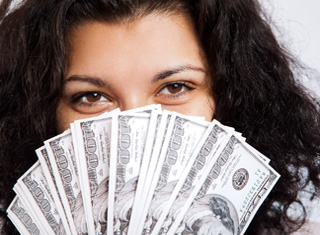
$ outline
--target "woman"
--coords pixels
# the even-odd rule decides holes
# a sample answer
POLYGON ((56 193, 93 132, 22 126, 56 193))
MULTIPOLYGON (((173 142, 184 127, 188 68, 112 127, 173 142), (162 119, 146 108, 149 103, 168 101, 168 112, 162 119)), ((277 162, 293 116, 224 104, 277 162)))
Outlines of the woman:
POLYGON ((311 189, 310 198, 318 196, 319 190, 320 114, 314 102, 294 80, 293 70, 298 65, 277 42, 257 2, 253 0, 200 0, 196 1, 180 0, 121 0, 77 1, 67 0, 53 1, 27 0, 9 12, 11 1, 3 0, 1 5, 0 48, 0 73, 1 83, 0 128, 1 216, 4 224, 2 233, 14 234, 14 229, 6 217, 5 209, 13 198, 12 188, 17 179, 37 160, 33 150, 42 145, 42 141, 65 130, 73 120, 96 115, 119 107, 123 110, 153 103, 161 103, 164 108, 190 115, 205 116, 207 120, 217 119, 243 133, 249 143, 271 159, 271 165, 281 174, 281 178, 254 218, 245 234, 288 234, 299 229, 306 221, 308 215, 304 209, 306 201, 300 201, 297 196, 309 185, 311 189), (302 211, 293 217, 287 214, 293 205, 302 211))

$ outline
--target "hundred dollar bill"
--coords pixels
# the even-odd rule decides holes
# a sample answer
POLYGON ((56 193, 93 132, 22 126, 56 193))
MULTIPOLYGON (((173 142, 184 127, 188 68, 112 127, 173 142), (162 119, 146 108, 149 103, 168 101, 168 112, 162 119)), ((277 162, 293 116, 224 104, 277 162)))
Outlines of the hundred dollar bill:
POLYGON ((152 111, 156 111, 161 112, 161 105, 159 104, 153 104, 145 106, 144 106, 128 110, 120 112, 123 114, 140 113, 151 113, 152 111))
POLYGON ((146 143, 147 147, 149 144, 151 147, 149 152, 145 152, 143 157, 137 186, 134 201, 132 208, 131 218, 127 234, 129 235, 142 234, 137 231, 139 224, 145 222, 140 218, 142 218, 149 188, 151 182, 158 158, 159 153, 163 142, 165 132, 167 128, 170 118, 168 118, 169 112, 164 110, 162 113, 157 113, 155 128, 153 129, 154 133, 148 133, 153 136, 148 138, 149 143, 146 143))
POLYGON ((171 184, 166 185, 168 191, 163 191, 162 194, 165 194, 170 191, 170 195, 166 195, 167 201, 160 216, 158 218, 155 226, 152 231, 152 234, 158 234, 163 226, 165 227, 166 224, 171 223, 171 219, 170 214, 167 216, 174 202, 180 191, 184 191, 189 188, 193 185, 196 185, 204 170, 207 163, 211 159, 221 146, 223 146, 225 139, 233 133, 233 130, 229 128, 226 128, 217 121, 215 119, 208 127, 202 137, 191 156, 189 161, 183 172, 178 179, 171 184), (169 216, 169 221, 165 220, 169 216))
POLYGON ((114 116, 112 126, 113 127, 112 132, 110 167, 109 192, 107 228, 109 234, 119 233, 123 230, 127 228, 127 217, 130 213, 136 188, 137 178, 139 174, 142 157, 145 149, 145 144, 150 121, 150 113, 125 113, 125 114, 119 113, 114 116))
POLYGON ((68 130, 63 133, 44 142, 47 150, 52 169, 53 170, 56 184, 59 191, 63 207, 67 217, 72 234, 87 234, 87 228, 81 191, 79 183, 78 170, 74 153, 74 149, 72 141, 71 131, 68 130))
MULTIPOLYGON (((150 159, 150 163, 147 170, 147 175, 144 180, 145 180, 143 190, 138 197, 137 192, 136 194, 135 201, 136 207, 133 207, 131 218, 134 218, 130 222, 128 233, 128 235, 142 234, 143 228, 148 211, 148 205, 150 204, 156 184, 152 184, 153 180, 154 172, 156 171, 156 167, 158 162, 160 150, 162 149, 163 144, 165 135, 168 128, 168 125, 170 121, 171 116, 171 112, 164 110, 162 114, 161 120, 158 128, 157 126, 155 140, 154 138, 155 143, 153 144, 152 155, 150 159)), ((189 116, 190 120, 196 121, 197 122, 201 122, 205 121, 205 117, 193 116, 189 116)), ((139 187, 140 179, 139 177, 138 185, 139 187)), ((142 168, 141 170, 143 173, 144 171, 142 168)))
MULTIPOLYGON (((146 106, 140 107, 134 109, 123 111, 122 114, 131 113, 150 113, 151 115, 157 115, 156 120, 157 118, 157 122, 154 128, 149 128, 146 146, 142 159, 141 167, 137 183, 136 190, 132 207, 131 212, 130 218, 133 218, 130 222, 127 231, 129 232, 126 234, 136 234, 134 226, 138 223, 135 218, 140 218, 139 215, 141 207, 141 203, 139 203, 145 199, 142 198, 144 195, 142 191, 145 188, 144 183, 146 179, 147 170, 149 169, 149 165, 152 151, 153 151, 153 145, 154 147, 155 137, 161 133, 157 133, 157 129, 159 128, 159 124, 162 117, 162 110, 160 104, 154 104, 146 106), (154 114, 151 114, 153 112, 154 114)), ((154 125, 152 123, 154 118, 151 116, 150 125, 154 125)), ((167 115, 168 111, 165 111, 165 115, 167 115)))
POLYGON ((192 231, 198 234, 243 234, 260 206, 279 178, 279 174, 261 159, 250 151, 243 142, 233 135, 221 151, 208 163, 204 172, 196 185, 181 193, 176 200, 171 226, 167 226, 168 232, 163 234, 184 234, 192 231))
POLYGON ((193 151, 202 137, 210 122, 200 121, 196 121, 192 118, 176 113, 172 113, 169 125, 163 144, 156 169, 154 173, 152 184, 150 186, 149 194, 153 196, 147 196, 152 198, 151 202, 147 206, 149 207, 144 226, 144 233, 148 235, 153 228, 156 221, 162 213, 164 207, 167 203, 165 197, 159 196, 168 190, 168 186, 175 184, 183 172, 185 167, 188 163, 193 151))
POLYGON ((37 235, 44 234, 46 233, 39 228, 39 223, 35 222, 34 218, 30 215, 30 212, 21 201, 17 195, 11 203, 7 210, 8 216, 15 226, 20 233, 20 234, 31 235, 37 235))
POLYGON ((108 188, 109 172, 110 150, 112 116, 115 111, 102 117, 90 118, 88 119, 75 121, 72 130, 75 137, 73 142, 76 143, 78 152, 76 157, 78 161, 79 170, 81 177, 81 186, 85 212, 88 224, 88 230, 89 234, 104 234, 106 230, 106 226, 107 220, 106 216, 108 207, 108 188))
POLYGON ((128 235, 129 231, 129 221, 133 222, 130 224, 136 224, 136 218, 139 218, 140 216, 141 201, 144 201, 145 197, 143 190, 147 187, 146 182, 147 173, 150 166, 150 162, 152 153, 153 152, 156 138, 156 136, 161 135, 162 130, 158 131, 162 117, 162 116, 166 116, 167 112, 163 115, 158 110, 154 109, 151 113, 150 118, 145 144, 144 150, 141 157, 141 164, 138 175, 135 180, 136 180, 136 188, 133 199, 132 204, 127 204, 130 208, 131 212, 127 216, 128 221, 122 221, 122 228, 128 235))
POLYGON ((47 186, 48 186, 50 191, 57 210, 59 214, 65 229, 66 233, 67 234, 71 234, 70 228, 61 202, 61 198, 59 194, 58 190, 54 177, 53 172, 46 148, 44 146, 40 147, 36 151, 37 156, 43 170, 43 173, 48 183, 47 186))
POLYGON ((14 188, 14 189, 18 196, 23 200, 25 205, 32 209, 34 215, 41 223, 46 229, 47 234, 53 234, 62 235, 66 234, 64 227, 62 223, 61 218, 57 210, 50 191, 47 181, 45 177, 39 161, 38 161, 20 178, 14 188))

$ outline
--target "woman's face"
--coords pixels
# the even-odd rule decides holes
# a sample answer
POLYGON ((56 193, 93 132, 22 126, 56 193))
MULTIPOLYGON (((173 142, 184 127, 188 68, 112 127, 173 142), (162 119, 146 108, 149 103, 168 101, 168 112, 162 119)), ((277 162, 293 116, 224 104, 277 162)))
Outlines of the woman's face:
POLYGON ((204 53, 198 41, 191 21, 184 15, 152 14, 131 22, 115 24, 111 23, 93 22, 86 23, 72 32, 71 36, 71 47, 70 62, 65 81, 63 95, 57 110, 57 122, 59 132, 69 128, 69 124, 75 120, 98 115, 104 112, 119 108, 123 111, 151 104, 161 104, 163 109, 171 110, 188 115, 199 116, 204 116, 208 122, 212 120, 215 104, 210 91, 210 80, 207 69, 204 53))

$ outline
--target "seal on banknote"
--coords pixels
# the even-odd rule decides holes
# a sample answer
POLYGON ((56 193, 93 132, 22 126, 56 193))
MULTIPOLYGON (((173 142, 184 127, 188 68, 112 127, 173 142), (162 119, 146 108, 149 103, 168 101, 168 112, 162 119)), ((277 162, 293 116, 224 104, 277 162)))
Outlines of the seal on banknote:
POLYGON ((234 189, 238 190, 242 190, 245 186, 247 183, 249 179, 249 174, 247 170, 243 168, 239 168, 233 175, 232 180, 232 184, 234 188, 234 189))

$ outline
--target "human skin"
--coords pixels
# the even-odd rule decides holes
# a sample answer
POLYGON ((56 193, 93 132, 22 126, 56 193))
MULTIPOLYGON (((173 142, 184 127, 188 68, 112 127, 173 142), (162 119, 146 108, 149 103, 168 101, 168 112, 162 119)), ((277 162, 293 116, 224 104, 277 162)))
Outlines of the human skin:
POLYGON ((192 116, 203 116, 211 122, 216 104, 210 91, 210 83, 204 53, 199 43, 191 20, 186 15, 158 13, 144 16, 134 20, 117 23, 95 22, 88 22, 76 28, 70 34, 71 46, 69 66, 65 78, 63 94, 57 110, 57 125, 60 132, 69 128, 69 124, 75 120, 99 115, 104 112, 119 108, 123 111, 151 104, 161 104, 163 109, 169 110, 192 116))

